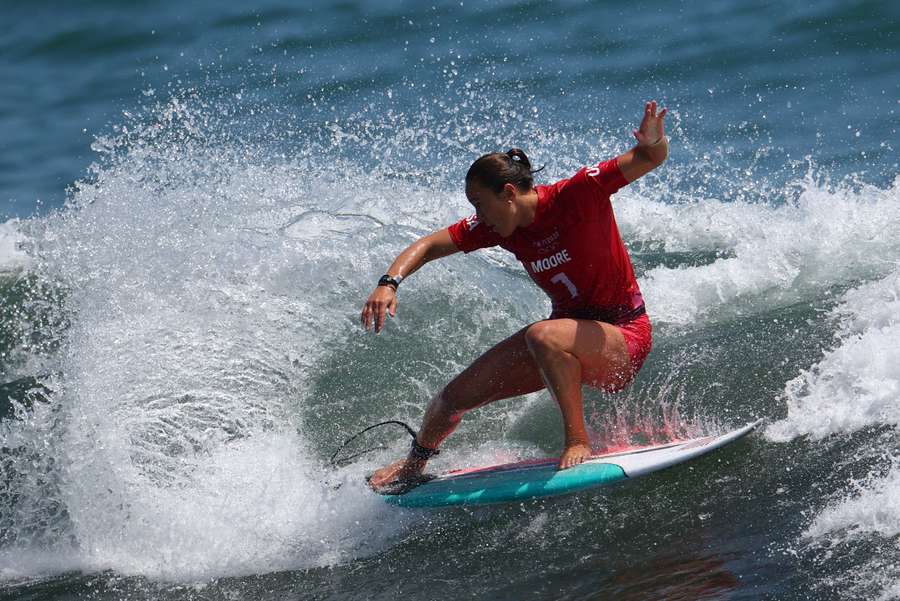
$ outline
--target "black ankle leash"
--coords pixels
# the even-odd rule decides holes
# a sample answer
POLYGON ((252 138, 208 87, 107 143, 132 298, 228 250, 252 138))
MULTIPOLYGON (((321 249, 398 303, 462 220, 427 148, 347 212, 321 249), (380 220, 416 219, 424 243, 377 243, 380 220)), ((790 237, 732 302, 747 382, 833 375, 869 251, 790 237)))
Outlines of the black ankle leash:
POLYGON ((336 460, 341 451, 351 442, 364 433, 375 428, 387 425, 398 425, 403 427, 412 436, 411 453, 416 459, 427 460, 439 454, 440 450, 424 447, 419 445, 416 439, 416 432, 407 424, 401 421, 395 420, 388 420, 367 427, 353 435, 344 442, 332 456, 330 460, 335 467, 341 467, 356 458, 376 450, 386 449, 388 447, 383 445, 367 449, 349 456, 336 460))

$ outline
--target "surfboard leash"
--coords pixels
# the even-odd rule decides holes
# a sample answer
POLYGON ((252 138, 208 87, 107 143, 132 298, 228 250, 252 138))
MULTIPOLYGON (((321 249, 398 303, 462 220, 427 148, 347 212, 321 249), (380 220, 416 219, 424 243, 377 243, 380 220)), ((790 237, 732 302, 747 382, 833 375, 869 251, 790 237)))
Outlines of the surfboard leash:
POLYGON ((338 467, 345 465, 356 458, 371 452, 388 448, 386 445, 382 445, 364 450, 358 453, 336 460, 337 457, 346 446, 361 435, 373 429, 387 425, 398 425, 403 427, 411 435, 414 445, 416 441, 416 433, 407 423, 397 420, 388 420, 367 427, 348 438, 337 450, 332 456, 330 460, 333 466, 338 467))

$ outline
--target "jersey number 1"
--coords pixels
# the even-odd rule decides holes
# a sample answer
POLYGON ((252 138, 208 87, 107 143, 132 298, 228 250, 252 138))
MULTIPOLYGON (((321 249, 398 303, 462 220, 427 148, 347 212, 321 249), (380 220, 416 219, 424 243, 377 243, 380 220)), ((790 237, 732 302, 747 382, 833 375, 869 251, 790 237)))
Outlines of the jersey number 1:
POLYGON ((578 295, 577 289, 570 279, 563 273, 559 273, 552 277, 550 281, 554 283, 561 283, 565 285, 569 292, 572 298, 576 298, 578 295))

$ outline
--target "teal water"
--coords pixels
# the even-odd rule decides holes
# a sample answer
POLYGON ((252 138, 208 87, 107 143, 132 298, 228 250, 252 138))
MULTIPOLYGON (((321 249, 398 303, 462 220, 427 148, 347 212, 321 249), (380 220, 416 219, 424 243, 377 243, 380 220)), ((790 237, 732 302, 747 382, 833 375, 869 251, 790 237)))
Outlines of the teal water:
MULTIPOLYGON (((900 9, 882 2, 648 4, 626 7, 572 3, 267 3, 250 8, 209 3, 3 4, 0 58, 0 219, 0 598, 19 599, 444 599, 900 599, 898 424, 900 420, 900 259, 897 149, 900 9), (549 305, 512 258, 494 250, 434 262, 404 283, 398 315, 380 336, 363 333, 355 321, 372 284, 405 244, 470 213, 460 182, 473 157, 491 150, 522 146, 548 182, 627 149, 644 100, 668 105, 672 154, 664 168, 618 193, 613 203, 655 326, 655 349, 632 388, 618 395, 587 394, 586 407, 599 447, 718 432, 760 417, 769 420, 760 433, 704 459, 608 490, 499 507, 421 511, 390 507, 366 491, 362 476, 402 451, 403 439, 338 471, 327 459, 347 435, 392 417, 417 423, 427 399, 484 349, 549 311, 549 305)), ((559 412, 545 393, 488 406, 468 415, 433 466, 439 470, 559 453, 559 412)))

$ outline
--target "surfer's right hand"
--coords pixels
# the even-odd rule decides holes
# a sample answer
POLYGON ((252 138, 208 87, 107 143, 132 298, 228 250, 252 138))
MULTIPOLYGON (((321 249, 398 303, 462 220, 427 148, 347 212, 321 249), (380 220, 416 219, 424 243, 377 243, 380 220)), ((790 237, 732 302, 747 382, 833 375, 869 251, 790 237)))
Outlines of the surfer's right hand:
POLYGON ((379 333, 384 326, 387 312, 392 318, 396 315, 397 295, 395 290, 391 287, 382 285, 375 288, 367 300, 363 308, 361 315, 361 323, 366 330, 369 330, 374 322, 375 333, 379 333))

